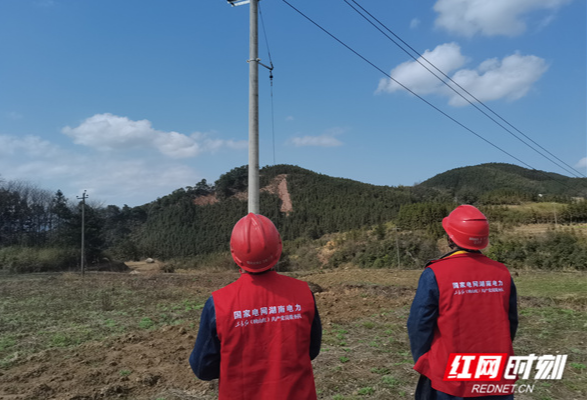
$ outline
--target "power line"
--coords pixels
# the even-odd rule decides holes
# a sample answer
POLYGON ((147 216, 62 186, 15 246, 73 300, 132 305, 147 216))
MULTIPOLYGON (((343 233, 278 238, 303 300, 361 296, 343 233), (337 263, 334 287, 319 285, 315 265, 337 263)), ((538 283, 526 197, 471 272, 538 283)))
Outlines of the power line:
POLYGON ((261 8, 261 4, 259 4, 258 7, 262 28, 266 44, 270 66, 268 69, 269 70, 270 88, 271 110, 271 116, 272 138, 272 147, 273 161, 273 165, 276 165, 275 148, 275 134, 274 111, 274 106, 273 83, 273 64, 270 51, 269 42, 267 38, 266 30, 261 8))
POLYGON ((259 15, 260 17, 262 28, 263 33, 266 44, 266 48, 268 53, 268 59, 271 65, 273 66, 272 61, 270 49, 266 31, 261 6, 261 4, 258 4, 259 15))
POLYGON ((450 77, 438 68, 421 54, 402 39, 368 11, 354 0, 350 0, 369 16, 416 54, 419 58, 415 57, 398 43, 379 28, 347 0, 342 0, 351 8, 402 50, 454 92, 503 129, 511 135, 536 152, 560 168, 577 177, 586 177, 580 173, 529 137, 491 109, 484 103, 456 82, 450 77), (566 168, 545 155, 519 137, 491 116, 481 109, 469 99, 459 92, 447 82, 422 63, 419 59, 420 57, 436 70, 460 89, 493 114, 518 132, 537 146, 563 164, 571 169, 566 168))
POLYGON ((316 22, 295 7, 286 0, 281 0, 287 5, 318 28, 328 35, 357 56, 367 63, 390 79, 410 93, 452 121, 468 131, 495 148, 529 168, 538 172, 568 188, 573 189, 566 184, 556 179, 544 172, 535 168, 498 146, 488 140, 451 116, 416 93, 400 82, 352 48, 332 34, 316 22))

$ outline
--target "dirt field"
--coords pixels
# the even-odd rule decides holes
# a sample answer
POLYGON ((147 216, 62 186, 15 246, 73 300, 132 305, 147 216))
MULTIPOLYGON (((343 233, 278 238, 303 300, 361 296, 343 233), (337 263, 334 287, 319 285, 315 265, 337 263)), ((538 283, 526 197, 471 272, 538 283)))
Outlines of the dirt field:
MULTIPOLYGON (((113 273, 0 276, 0 398, 10 400, 66 399, 71 400, 116 399, 175 400, 216 398, 216 382, 201 382, 193 376, 187 361, 196 337, 200 311, 210 292, 238 278, 237 272, 160 274, 158 264, 130 264, 136 273, 113 273)), ((412 399, 417 376, 413 370, 405 325, 420 271, 362 270, 338 270, 291 274, 310 283, 315 293, 324 328, 322 352, 313 364, 319 399, 412 399)), ((569 354, 562 381, 530 381, 522 383, 534 384, 534 392, 518 395, 516 399, 586 399, 586 273, 544 273, 520 272, 515 278, 520 294, 520 329, 515 345, 516 354, 569 354)))

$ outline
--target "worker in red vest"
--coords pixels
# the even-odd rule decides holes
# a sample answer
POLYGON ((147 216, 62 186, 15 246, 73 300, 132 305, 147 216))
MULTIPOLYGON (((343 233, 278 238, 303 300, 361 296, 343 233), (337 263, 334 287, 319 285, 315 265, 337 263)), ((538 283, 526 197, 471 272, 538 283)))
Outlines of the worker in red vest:
POLYGON ((219 379, 219 400, 285 399, 304 400, 317 398, 311 362, 320 352, 322 328, 314 297, 307 283, 275 272, 273 268, 280 258, 282 247, 281 238, 274 224, 267 218, 261 215, 250 213, 236 223, 232 232, 230 246, 233 259, 240 268, 241 275, 238 280, 212 293, 203 308, 197 340, 189 360, 193 371, 199 379, 206 380, 219 379))
POLYGON ((421 374, 415 394, 416 400, 454 400, 466 398, 477 398, 501 400, 513 399, 512 389, 514 381, 505 379, 503 374, 497 381, 487 382, 455 379, 456 375, 446 376, 447 371, 461 366, 457 364, 447 366, 452 354, 502 354, 506 357, 513 355, 512 345, 518 324, 516 288, 508 270, 504 265, 483 255, 480 251, 488 245, 489 225, 483 213, 473 206, 461 205, 444 218, 442 224, 448 236, 448 242, 452 251, 438 259, 428 263, 420 279, 407 324, 412 354, 415 362, 414 369, 421 374), (479 390, 481 384, 491 383, 510 390, 499 395, 489 395, 479 390))

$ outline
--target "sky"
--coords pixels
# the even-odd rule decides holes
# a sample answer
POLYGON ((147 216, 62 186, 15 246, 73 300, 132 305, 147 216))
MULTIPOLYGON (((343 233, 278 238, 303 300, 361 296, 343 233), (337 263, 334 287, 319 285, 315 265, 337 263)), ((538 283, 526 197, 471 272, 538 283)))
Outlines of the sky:
MULTIPOLYGON (((450 169, 492 162, 504 162, 570 176, 586 176, 587 1, 581 0, 450 0, 423 1, 353 0, 303 1, 264 0, 260 2, 259 55, 262 64, 274 66, 272 87, 267 68, 259 67, 260 166, 289 163, 323 174, 378 185, 411 186, 450 169), (360 5, 385 26, 380 32, 349 5, 360 5), (452 81, 480 100, 476 108, 465 101, 452 81), (413 59, 390 38, 417 51, 413 59), (422 66, 444 72, 440 80, 422 66)), ((0 2, 0 179, 25 181, 40 188, 62 192, 72 200, 86 189, 91 200, 105 204, 139 206, 205 179, 211 184, 231 169, 248 164, 249 5, 232 7, 222 0, 161 1, 143 0, 4 0, 0 2)))

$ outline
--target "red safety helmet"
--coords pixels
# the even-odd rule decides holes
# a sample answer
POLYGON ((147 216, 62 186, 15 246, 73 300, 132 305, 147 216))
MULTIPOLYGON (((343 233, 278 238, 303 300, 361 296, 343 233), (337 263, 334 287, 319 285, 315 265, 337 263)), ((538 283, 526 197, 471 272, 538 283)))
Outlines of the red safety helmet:
POLYGON ((232 256, 237 265, 244 270, 250 272, 263 272, 273 267, 278 261, 281 255, 282 249, 282 243, 280 235, 272 221, 266 217, 258 214, 250 213, 238 221, 233 229, 230 242, 230 247, 232 256))
POLYGON ((449 216, 443 219, 442 223, 443 227, 451 240, 458 246, 465 249, 480 250, 488 246, 489 226, 488 221, 484 214, 475 207, 470 205, 461 205, 452 211, 449 216))

